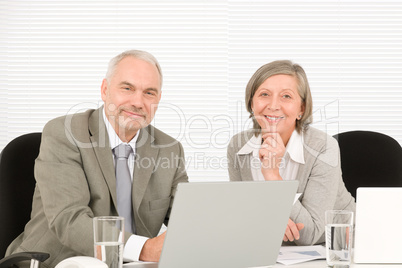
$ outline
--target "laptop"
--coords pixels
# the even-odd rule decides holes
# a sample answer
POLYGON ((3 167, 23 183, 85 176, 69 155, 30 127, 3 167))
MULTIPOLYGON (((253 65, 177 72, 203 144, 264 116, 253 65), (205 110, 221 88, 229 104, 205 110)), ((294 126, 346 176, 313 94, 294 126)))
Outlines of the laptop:
POLYGON ((380 188, 373 188, 363 187, 357 189, 357 193, 355 233, 354 263, 402 263, 401 245, 402 235, 402 228, 399 226, 402 221, 402 187, 396 187, 390 188, 386 187, 380 188))
POLYGON ((267 181, 259 182, 253 181, 243 182, 204 182, 182 183, 178 186, 163 247, 159 264, 155 263, 135 263, 125 264, 124 267, 149 268, 153 267, 164 268, 226 268, 267 267, 275 264, 283 238, 298 185, 298 181, 267 181))

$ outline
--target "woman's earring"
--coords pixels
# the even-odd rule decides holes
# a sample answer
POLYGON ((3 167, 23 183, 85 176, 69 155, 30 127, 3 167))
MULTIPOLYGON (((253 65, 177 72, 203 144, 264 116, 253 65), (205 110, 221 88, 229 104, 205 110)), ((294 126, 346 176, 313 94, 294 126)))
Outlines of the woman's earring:
POLYGON ((299 116, 300 120, 302 117, 301 113, 299 116))

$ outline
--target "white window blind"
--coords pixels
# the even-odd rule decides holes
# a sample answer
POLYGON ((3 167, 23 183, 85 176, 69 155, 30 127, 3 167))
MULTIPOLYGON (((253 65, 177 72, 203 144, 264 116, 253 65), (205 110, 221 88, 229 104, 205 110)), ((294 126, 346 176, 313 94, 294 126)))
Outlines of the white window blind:
POLYGON ((226 161, 226 147, 232 135, 251 126, 243 103, 245 86, 254 71, 263 64, 278 59, 290 59, 302 65, 308 76, 314 100, 314 126, 331 134, 352 130, 370 130, 385 133, 402 143, 402 5, 399 1, 265 1, 227 0, 185 1, 0 1, 0 128, 0 150, 12 139, 22 134, 42 130, 45 123, 54 117, 98 107, 102 104, 100 97, 100 86, 110 58, 127 49, 141 49, 153 53, 161 63, 164 79, 162 99, 153 124, 182 142, 187 160, 187 169, 191 181, 227 180, 226 161))
POLYGON ((402 2, 398 1, 251 1, 230 1, 229 14, 229 88, 232 95, 229 106, 232 114, 237 110, 238 100, 244 98, 244 89, 248 80, 256 69, 267 62, 279 59, 289 59, 300 64, 305 70, 309 79, 314 103, 314 126, 323 130, 332 135, 341 132, 353 130, 369 130, 381 132, 390 135, 402 143, 402 2))

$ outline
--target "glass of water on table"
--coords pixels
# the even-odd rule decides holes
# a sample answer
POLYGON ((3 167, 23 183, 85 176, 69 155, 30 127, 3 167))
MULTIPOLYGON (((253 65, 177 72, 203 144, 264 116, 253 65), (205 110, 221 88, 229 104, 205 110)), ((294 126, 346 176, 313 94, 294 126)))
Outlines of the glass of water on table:
POLYGON ((122 268, 123 264, 124 231, 124 218, 115 216, 106 216, 102 217, 97 217, 93 218, 94 236, 94 256, 108 265, 109 268, 122 268))
POLYGON ((326 253, 326 260, 329 267, 340 268, 345 268, 350 266, 351 262, 351 255, 353 236, 353 232, 354 214, 352 211, 340 210, 329 210, 325 212, 325 217, 326 253))

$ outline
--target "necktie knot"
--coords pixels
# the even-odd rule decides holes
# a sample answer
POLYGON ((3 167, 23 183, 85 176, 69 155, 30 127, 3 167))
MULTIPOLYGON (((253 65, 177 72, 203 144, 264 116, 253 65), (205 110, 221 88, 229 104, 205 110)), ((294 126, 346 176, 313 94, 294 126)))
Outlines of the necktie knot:
POLYGON ((130 145, 122 143, 123 144, 121 144, 113 149, 113 154, 114 152, 115 157, 120 158, 125 158, 127 159, 132 151, 132 147, 130 145))

